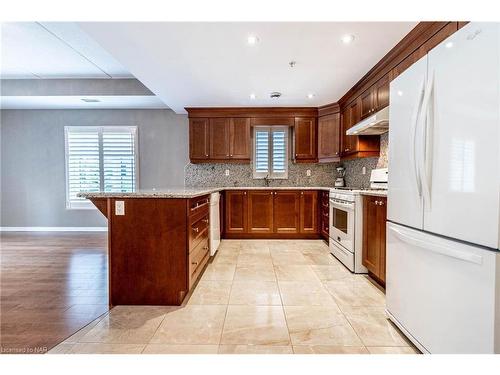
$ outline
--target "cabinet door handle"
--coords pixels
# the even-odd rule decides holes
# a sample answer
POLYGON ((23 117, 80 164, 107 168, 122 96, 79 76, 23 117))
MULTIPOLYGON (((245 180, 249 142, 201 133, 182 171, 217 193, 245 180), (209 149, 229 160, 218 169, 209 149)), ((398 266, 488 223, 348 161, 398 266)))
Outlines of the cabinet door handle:
POLYGON ((199 228, 195 227, 197 228, 192 228, 193 231, 197 233, 199 232, 199 228))
POLYGON ((206 246, 202 248, 205 250, 208 250, 209 248, 210 247, 206 246))
POLYGON ((192 262, 191 264, 195 266, 198 265, 198 262, 192 262))
POLYGON ((203 219, 202 221, 206 223, 210 222, 209 221, 208 219, 203 219))

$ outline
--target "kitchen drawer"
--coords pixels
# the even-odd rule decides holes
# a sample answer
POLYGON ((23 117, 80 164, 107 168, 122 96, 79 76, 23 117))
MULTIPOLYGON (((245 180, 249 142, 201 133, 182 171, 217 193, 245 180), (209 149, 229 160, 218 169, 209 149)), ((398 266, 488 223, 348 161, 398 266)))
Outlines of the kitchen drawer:
POLYGON ((190 289, 201 273, 203 269, 209 258, 209 249, 208 238, 204 238, 189 255, 189 285, 190 289))
POLYGON ((326 205, 326 206, 322 204, 320 209, 320 213, 322 216, 326 216, 328 219, 329 215, 329 205, 326 205))
POLYGON ((329 220, 328 216, 323 215, 322 217, 321 224, 322 228, 321 229, 322 232, 328 234, 329 232, 329 220))
POLYGON ((188 213, 190 217, 193 216, 197 215, 204 211, 208 212, 210 201, 209 195, 206 195, 202 196, 189 199, 188 204, 188 213))
POLYGON ((209 216, 208 211, 206 214, 197 218, 190 223, 189 228, 189 248, 191 252, 194 248, 204 239, 208 239, 209 233, 209 216))

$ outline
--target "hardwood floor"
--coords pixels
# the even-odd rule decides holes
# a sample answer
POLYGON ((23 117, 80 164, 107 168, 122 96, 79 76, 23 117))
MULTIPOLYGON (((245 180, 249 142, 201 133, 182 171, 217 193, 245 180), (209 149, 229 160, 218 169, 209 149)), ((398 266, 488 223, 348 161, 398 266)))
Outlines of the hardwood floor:
POLYGON ((104 313, 108 311, 107 233, 53 233, 17 232, 15 233, 2 233, 0 237, 1 243, 0 268, 1 276, 0 283, 0 353, 44 353, 104 313))

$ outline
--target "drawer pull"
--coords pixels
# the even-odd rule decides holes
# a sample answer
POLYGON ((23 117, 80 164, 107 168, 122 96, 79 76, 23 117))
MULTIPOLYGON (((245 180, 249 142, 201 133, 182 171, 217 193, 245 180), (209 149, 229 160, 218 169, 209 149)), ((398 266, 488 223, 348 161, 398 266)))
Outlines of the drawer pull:
POLYGON ((206 204, 208 204, 209 200, 208 199, 204 199, 206 200, 199 202, 195 202, 197 203, 190 208, 193 210, 194 210, 206 204))

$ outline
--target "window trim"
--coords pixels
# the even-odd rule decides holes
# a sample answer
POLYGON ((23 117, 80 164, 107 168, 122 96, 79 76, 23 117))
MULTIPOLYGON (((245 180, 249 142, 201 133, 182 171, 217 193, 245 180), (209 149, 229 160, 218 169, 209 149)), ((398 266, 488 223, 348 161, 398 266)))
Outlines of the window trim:
POLYGON ((71 210, 97 210, 97 208, 90 200, 78 201, 70 201, 69 182, 69 173, 68 132, 78 130, 83 132, 86 131, 98 131, 99 153, 100 190, 103 190, 104 183, 103 156, 103 132, 108 131, 127 131, 133 134, 134 142, 134 160, 135 166, 134 181, 135 189, 139 190, 139 157, 138 126, 107 125, 105 126, 64 126, 64 141, 65 163, 65 189, 66 195, 65 200, 66 209, 71 210))
POLYGON ((253 175, 253 179, 262 179, 266 178, 273 179, 288 179, 289 161, 289 145, 290 141, 289 136, 289 126, 283 126, 273 125, 265 126, 259 125, 253 127, 252 161, 253 163, 252 169, 253 175), (275 131, 285 131, 285 173, 275 173, 273 170, 273 160, 272 133, 275 131), (269 144, 268 151, 268 172, 256 172, 256 132, 260 130, 261 131, 267 131, 269 134, 268 140, 269 144))

